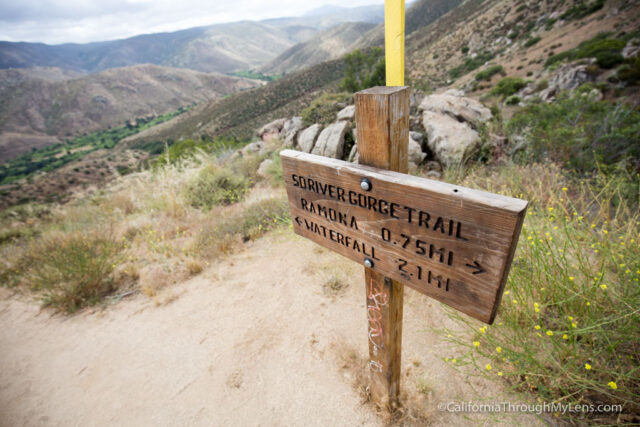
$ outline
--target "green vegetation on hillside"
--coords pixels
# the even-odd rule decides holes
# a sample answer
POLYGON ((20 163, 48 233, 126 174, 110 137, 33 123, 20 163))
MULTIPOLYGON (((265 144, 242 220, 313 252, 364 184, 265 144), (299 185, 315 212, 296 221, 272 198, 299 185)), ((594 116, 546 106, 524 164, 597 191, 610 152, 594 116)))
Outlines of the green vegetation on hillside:
POLYGON ((640 174, 640 111, 623 104, 615 104, 605 101, 594 101, 586 93, 573 96, 566 94, 560 95, 555 103, 538 103, 530 104, 514 116, 507 128, 510 135, 521 134, 526 138, 529 146, 516 157, 523 162, 540 161, 552 161, 566 166, 580 173, 591 173, 603 168, 607 170, 614 169, 621 163, 632 174, 640 174))
POLYGON ((602 33, 591 39, 583 42, 580 45, 573 49, 562 52, 549 57, 545 63, 545 68, 565 59, 573 60, 591 57, 595 57, 598 65, 602 68, 611 68, 625 61, 620 52, 626 44, 624 39, 610 38, 610 33, 602 33))
POLYGON ((467 57, 464 62, 464 63, 448 71, 451 78, 455 80, 461 76, 478 68, 487 62, 493 59, 495 55, 490 52, 486 51, 478 54, 475 58, 467 57))
POLYGON ((506 75, 504 68, 500 65, 493 65, 482 71, 476 74, 475 79, 476 81, 487 80, 491 80, 492 77, 497 74, 506 75))
POLYGON ((491 92, 492 96, 493 95, 503 96, 503 99, 510 96, 514 94, 526 86, 527 82, 523 79, 518 77, 505 77, 498 82, 491 92))
POLYGON ((564 13, 561 17, 563 19, 570 20, 581 19, 587 16, 600 10, 604 7, 606 0, 596 0, 592 1, 583 1, 573 6, 564 13))
POLYGON ((315 123, 326 124, 334 123, 336 117, 336 113, 352 101, 352 94, 345 92, 333 93, 325 92, 311 102, 310 105, 301 112, 301 116, 304 123, 307 126, 315 123))
POLYGON ((599 423, 609 425, 632 419, 640 414, 640 383, 638 375, 638 343, 640 295, 640 219, 637 202, 624 196, 630 179, 626 174, 599 174, 591 179, 580 179, 552 163, 535 163, 523 165, 507 164, 475 168, 462 183, 467 186, 527 199, 530 203, 496 322, 493 326, 484 325, 451 311, 451 316, 467 328, 441 331, 461 350, 447 354, 444 359, 455 366, 474 365, 480 375, 505 383, 515 391, 531 394, 541 402, 561 402, 565 404, 623 404, 623 413, 591 413, 557 414, 569 418, 575 424, 577 420, 597 416, 599 423))
POLYGON ((261 72, 257 72, 252 70, 246 71, 240 71, 229 73, 229 75, 233 76, 246 78, 263 81, 270 82, 282 78, 282 75, 278 74, 274 75, 266 75, 261 72))
POLYGON ((231 154, 232 150, 221 148, 213 154, 196 149, 198 144, 184 144, 182 152, 190 154, 142 173, 129 185, 120 186, 64 205, 54 211, 46 207, 34 204, 12 207, 0 213, 0 227, 3 231, 0 241, 0 251, 4 262, 0 264, 0 286, 20 287, 30 290, 47 306, 59 311, 72 313, 84 307, 118 300, 117 292, 139 291, 153 298, 165 286, 201 272, 210 261, 231 252, 245 241, 257 238, 270 229, 290 223, 287 203, 278 189, 282 181, 281 163, 276 160, 278 146, 267 147, 262 153, 231 154), (275 160, 266 172, 266 178, 257 175, 258 166, 267 158, 275 160), (248 202, 242 201, 249 190, 254 193, 248 202), (157 222, 158 214, 165 219, 157 222))
POLYGON ((59 143, 24 154, 0 166, 0 185, 7 184, 32 175, 41 171, 46 172, 54 170, 74 161, 79 160, 94 151, 101 149, 110 149, 123 139, 138 132, 169 120, 189 109, 182 107, 174 112, 155 117, 137 118, 134 123, 129 123, 124 126, 96 132, 76 137, 64 143, 59 143))
POLYGON ((344 56, 345 67, 344 78, 339 89, 352 93, 375 86, 384 86, 386 73, 384 53, 381 48, 375 47, 365 51, 356 50, 344 56))

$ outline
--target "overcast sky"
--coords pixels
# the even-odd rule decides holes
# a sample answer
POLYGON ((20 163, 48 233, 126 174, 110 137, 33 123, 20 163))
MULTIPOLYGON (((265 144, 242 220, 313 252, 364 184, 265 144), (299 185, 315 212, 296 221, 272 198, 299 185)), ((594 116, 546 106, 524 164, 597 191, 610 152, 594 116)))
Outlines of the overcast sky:
POLYGON ((301 15, 308 11, 326 4, 333 4, 352 7, 371 4, 383 4, 385 0, 352 0, 347 2, 331 0, 147 0, 0 0, 0 40, 13 41, 43 42, 51 44, 70 42, 81 43, 130 37, 139 34, 171 31, 218 23, 301 15))

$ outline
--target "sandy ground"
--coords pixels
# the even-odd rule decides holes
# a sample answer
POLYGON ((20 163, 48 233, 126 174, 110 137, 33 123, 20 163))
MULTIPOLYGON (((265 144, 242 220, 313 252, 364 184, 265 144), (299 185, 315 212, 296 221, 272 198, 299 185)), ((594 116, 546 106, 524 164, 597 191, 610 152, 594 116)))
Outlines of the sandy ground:
MULTIPOLYGON (((0 426, 202 425, 383 425, 389 421, 368 403, 364 392, 367 355, 365 297, 362 268, 286 231, 277 232, 252 243, 234 257, 220 262, 189 281, 169 288, 155 301, 139 294, 102 309, 85 311, 71 318, 40 310, 36 303, 0 290, 0 426)), ((401 420, 409 424, 456 425, 541 425, 544 421, 534 416, 456 414, 436 410, 438 403, 454 401, 519 401, 503 393, 499 385, 452 368, 442 357, 455 355, 457 351, 430 329, 450 323, 441 305, 408 289, 405 294, 403 349, 403 386, 407 415, 401 420)))

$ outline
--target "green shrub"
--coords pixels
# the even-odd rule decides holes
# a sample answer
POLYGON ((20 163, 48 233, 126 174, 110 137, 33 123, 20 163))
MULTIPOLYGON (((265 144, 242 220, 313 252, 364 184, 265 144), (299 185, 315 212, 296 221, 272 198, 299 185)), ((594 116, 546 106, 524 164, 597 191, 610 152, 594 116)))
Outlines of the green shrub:
POLYGON ((97 233, 76 232, 72 234, 48 237, 34 244, 31 249, 27 279, 32 289, 40 294, 45 306, 51 306, 55 309, 71 313, 83 307, 95 304, 118 288, 112 276, 115 265, 119 262, 122 245, 108 235, 97 233))
POLYGON ((572 7, 565 12, 561 17, 562 19, 569 20, 581 19, 603 8, 606 0, 597 0, 593 1, 584 1, 572 7))
POLYGON ((640 80, 640 57, 635 57, 627 60, 627 63, 620 67, 617 71, 617 75, 618 79, 629 84, 637 84, 640 80))
POLYGON ((517 105, 521 102, 521 98, 520 97, 516 95, 512 95, 505 100, 505 104, 508 105, 517 105))
POLYGON ((477 81, 487 80, 485 81, 491 80, 492 77, 497 74, 506 75, 504 68, 500 65, 493 65, 484 70, 483 70, 476 74, 475 79, 477 81))
POLYGON ((464 56, 465 55, 469 52, 469 47, 465 45, 461 48, 461 52, 464 56))
POLYGON ((521 166, 508 165, 498 169, 478 168, 465 181, 465 185, 531 200, 495 324, 490 327, 450 311, 459 324, 440 333, 465 349, 446 354, 448 360, 456 359, 455 366, 474 365, 482 376, 508 384, 516 390, 533 394, 539 401, 594 405, 603 404, 620 404, 624 406, 622 413, 564 414, 571 425, 612 425, 637 418, 640 413, 640 382, 638 376, 638 344, 640 293, 640 221, 638 206, 630 199, 620 196, 628 182, 628 177, 617 175, 600 175, 589 181, 574 179, 552 163, 521 166), (590 422, 580 421, 581 417, 598 417, 590 422))
POLYGON ((187 201, 191 206, 208 210, 217 205, 226 205, 237 202, 243 199, 249 187, 249 180, 245 177, 234 173, 230 170, 212 166, 207 166, 201 170, 197 177, 187 185, 185 196, 187 201))
POLYGON ((478 68, 487 62, 494 58, 494 54, 488 51, 479 54, 474 58, 469 57, 465 59, 464 63, 459 66, 449 70, 449 74, 451 78, 455 80, 461 76, 478 68))
POLYGON ((565 51, 551 56, 547 59, 544 66, 549 67, 554 64, 562 61, 565 59, 573 59, 573 51, 569 50, 570 51, 565 51))
POLYGON ((283 224, 289 224, 290 220, 288 203, 286 199, 265 199, 249 205, 240 215, 230 216, 222 219, 209 226, 204 228, 198 236, 195 246, 197 252, 205 256, 213 256, 231 251, 236 243, 252 240, 259 237, 271 229, 283 224))
POLYGON ((577 94, 573 95, 565 93, 559 95, 554 103, 531 104, 515 115, 506 127, 511 135, 525 135, 531 146, 518 158, 523 162, 552 160, 582 173, 597 171, 599 167, 611 167, 620 162, 627 162, 628 168, 636 173, 640 172, 640 112, 624 104, 613 104, 606 101, 596 101, 585 95, 577 94))
POLYGON ((524 47, 530 47, 538 43, 541 39, 541 37, 537 36, 536 37, 532 37, 526 40, 525 44, 524 42, 524 47))
POLYGON ((385 85, 385 62, 384 53, 381 48, 373 47, 364 52, 357 49, 351 53, 344 56, 345 67, 344 78, 340 86, 341 90, 349 92, 355 92, 372 87, 385 85))
POLYGON ((504 98, 505 98, 514 94, 526 86, 527 82, 523 79, 518 77, 506 77, 501 79, 492 90, 490 94, 502 96, 504 98))
POLYGON ((572 60, 591 57, 595 57, 598 65, 603 68, 611 68, 625 61, 621 54, 621 51, 627 43, 621 39, 615 39, 609 38, 610 33, 601 33, 593 38, 583 42, 575 48, 549 57, 545 63, 545 68, 557 62, 567 59, 572 60))
POLYGON ((351 101, 352 95, 346 92, 334 93, 325 92, 311 102, 311 104, 301 112, 302 119, 306 126, 314 123, 327 124, 333 123, 335 121, 336 115, 345 104, 351 101))

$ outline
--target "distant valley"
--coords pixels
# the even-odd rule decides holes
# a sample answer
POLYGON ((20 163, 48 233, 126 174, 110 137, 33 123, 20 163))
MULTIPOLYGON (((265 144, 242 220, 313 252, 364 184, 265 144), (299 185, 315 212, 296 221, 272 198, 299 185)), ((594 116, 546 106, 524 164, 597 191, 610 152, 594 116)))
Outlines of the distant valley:
POLYGON ((170 68, 153 65, 138 65, 121 69, 112 69, 86 76, 73 77, 73 73, 58 69, 18 69, 0 70, 0 161, 5 161, 27 151, 67 139, 80 134, 122 125, 137 118, 161 115, 194 103, 207 102, 235 92, 261 85, 258 81, 228 76, 217 73, 205 73, 184 69, 170 68))

